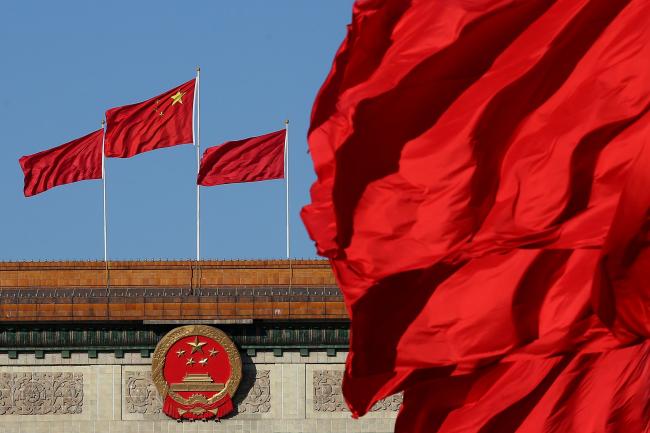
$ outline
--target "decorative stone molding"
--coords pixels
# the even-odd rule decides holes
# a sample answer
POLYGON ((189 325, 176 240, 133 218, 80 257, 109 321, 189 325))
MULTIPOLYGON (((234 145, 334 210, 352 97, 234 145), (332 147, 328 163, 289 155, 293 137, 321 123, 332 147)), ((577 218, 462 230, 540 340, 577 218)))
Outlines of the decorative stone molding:
MULTIPOLYGON (((126 412, 130 414, 157 415, 162 413, 162 400, 152 380, 151 371, 124 371, 124 377, 125 394, 124 395, 126 412)), ((238 413, 255 414, 268 413, 271 408, 270 370, 258 370, 253 377, 253 370, 245 369, 240 390, 249 390, 245 393, 241 392, 236 393, 234 400, 238 413)))
MULTIPOLYGON (((335 370, 315 370, 313 373, 314 411, 321 412, 347 412, 348 410, 343 398, 341 386, 342 387, 343 371, 335 370)), ((390 411, 394 412, 398 411, 402 403, 403 398, 401 394, 396 394, 376 403, 371 410, 373 412, 386 411, 390 411)))
POLYGON ((240 386, 240 391, 249 390, 246 394, 242 392, 237 393, 234 401, 239 413, 255 414, 266 413, 270 412, 271 406, 270 377, 270 370, 257 370, 253 378, 253 371, 244 371, 244 380, 240 386))
POLYGON ((395 394, 377 402, 371 409, 372 412, 387 411, 397 412, 400 408, 403 401, 403 397, 402 393, 398 393, 400 394, 395 394))
POLYGON ((339 371, 319 370, 313 372, 314 396, 314 410, 321 412, 342 412, 348 410, 343 399, 341 387, 342 383, 343 372, 339 371))
POLYGON ((125 379, 125 408, 128 413, 136 413, 150 415, 162 413, 162 401, 158 392, 152 380, 151 372, 145 371, 124 371, 125 379))
POLYGON ((83 408, 83 374, 67 372, 52 372, 32 373, 27 372, 23 373, 0 373, 0 415, 41 415, 52 414, 57 415, 80 414, 83 408))

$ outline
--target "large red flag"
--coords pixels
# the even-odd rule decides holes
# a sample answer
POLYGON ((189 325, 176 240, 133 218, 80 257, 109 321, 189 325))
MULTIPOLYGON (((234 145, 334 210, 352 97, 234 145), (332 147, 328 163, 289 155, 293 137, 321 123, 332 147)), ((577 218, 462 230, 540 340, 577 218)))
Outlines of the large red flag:
POLYGON ((478 372, 448 377, 434 377, 414 383, 405 390, 404 403, 397 420, 396 432, 483 433, 623 433, 631 432, 646 433, 650 430, 648 409, 650 374, 650 343, 646 341, 636 345, 603 352, 570 354, 548 358, 536 358, 492 365, 478 372))
POLYGON ((57 186, 82 180, 97 179, 102 179, 102 144, 103 128, 85 136, 53 148, 32 155, 20 157, 19 162, 24 174, 24 194, 27 198, 57 186))
MULTIPOLYGON (((625 361, 613 354, 647 338, 648 305, 647 280, 641 270, 648 257, 638 245, 647 242, 647 181, 634 179, 650 130, 650 3, 643 0, 608 1, 590 0, 486 0, 470 2, 376 0, 355 2, 352 25, 313 107, 309 143, 318 179, 312 188, 312 204, 303 209, 303 218, 320 254, 330 258, 351 317, 351 345, 344 381, 344 394, 354 414, 362 415, 379 399, 404 388, 408 416, 439 413, 442 421, 410 424, 401 416, 397 427, 410 432, 575 432, 609 431, 645 431, 650 424, 648 408, 626 412, 626 401, 650 390, 650 376, 641 368, 648 346, 631 348, 625 361), (539 377, 544 386, 530 385, 512 402, 517 373, 496 383, 489 378, 490 367, 564 355, 576 360, 567 376, 539 377), (584 375, 572 385, 595 384, 582 409, 563 410, 559 403, 535 419, 538 399, 553 399, 550 383, 577 374, 584 375), (612 379, 588 381, 589 369, 580 370, 590 356, 609 359, 603 369, 626 370, 612 379), (417 400, 423 393, 408 390, 425 379, 440 380, 441 396, 417 400), (498 405, 476 404, 489 385, 489 398, 510 409, 502 419, 513 423, 482 423, 501 414, 498 405), (629 377, 641 394, 618 393, 610 405, 597 397, 623 388, 629 377), (449 378, 471 374, 484 381, 477 390, 449 378), (614 224, 630 205, 636 209, 630 223, 614 224), (445 392, 467 393, 456 404, 444 400, 445 392), (452 417, 465 417, 465 424, 441 424, 452 417), (612 309, 611 298, 623 303, 612 309)), ((567 395, 576 388, 559 386, 557 396, 567 395)))
POLYGON ((107 125, 105 143, 105 156, 110 157, 128 158, 144 152, 156 149, 193 142, 193 105, 196 79, 193 79, 168 91, 143 102, 109 109, 106 113, 106 119, 107 125))
POLYGON ((221 145, 206 149, 201 160, 197 183, 204 186, 213 186, 223 184, 279 179, 284 177, 284 154, 286 131, 282 130, 263 135, 236 141, 227 142, 221 145))

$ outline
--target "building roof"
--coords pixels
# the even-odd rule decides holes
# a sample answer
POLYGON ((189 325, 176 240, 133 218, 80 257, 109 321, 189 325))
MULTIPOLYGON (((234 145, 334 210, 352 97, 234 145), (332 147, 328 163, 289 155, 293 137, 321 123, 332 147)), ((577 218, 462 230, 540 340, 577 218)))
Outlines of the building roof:
POLYGON ((265 287, 294 285, 307 287, 314 286, 336 286, 335 281, 327 260, 245 260, 203 261, 179 260, 174 261, 86 261, 26 262, 0 262, 0 288, 60 288, 83 287, 89 288, 102 287, 135 287, 158 288, 166 287, 177 288, 239 286, 261 286, 265 287))
POLYGON ((55 262, 0 262, 0 321, 7 322, 134 321, 165 322, 255 320, 320 319, 347 319, 342 297, 338 289, 327 260, 256 260, 251 261, 132 261, 96 262, 71 261, 55 262))

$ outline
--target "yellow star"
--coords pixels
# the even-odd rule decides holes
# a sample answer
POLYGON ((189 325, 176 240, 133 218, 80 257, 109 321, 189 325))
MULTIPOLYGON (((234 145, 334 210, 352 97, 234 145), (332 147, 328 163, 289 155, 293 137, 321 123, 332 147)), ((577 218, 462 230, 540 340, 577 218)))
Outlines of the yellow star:
POLYGON ((176 352, 178 354, 176 355, 180 358, 184 353, 185 355, 185 350, 180 349, 176 352))
POLYGON ((218 351, 213 348, 209 350, 209 355, 212 357, 216 356, 218 353, 218 351))
POLYGON ((194 352, 199 352, 203 353, 202 345, 203 346, 208 343, 204 342, 199 342, 198 336, 195 336, 195 338, 194 342, 188 342, 188 344, 192 347, 191 354, 196 353, 194 352))
POLYGON ((200 364, 203 366, 207 365, 208 359, 209 358, 204 358, 199 361, 199 365, 200 364))
POLYGON ((186 364, 187 365, 193 365, 195 362, 191 356, 187 361, 186 364))
POLYGON ((187 92, 182 92, 178 91, 177 93, 171 96, 172 101, 173 99, 172 106, 176 104, 177 103, 183 103, 182 98, 185 94, 187 92))

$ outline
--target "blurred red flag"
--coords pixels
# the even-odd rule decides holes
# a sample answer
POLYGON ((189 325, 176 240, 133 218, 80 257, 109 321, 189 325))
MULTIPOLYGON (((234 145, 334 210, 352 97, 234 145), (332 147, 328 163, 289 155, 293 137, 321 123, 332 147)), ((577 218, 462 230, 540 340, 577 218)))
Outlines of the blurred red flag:
POLYGON ((196 79, 193 79, 168 91, 143 102, 109 109, 106 113, 106 119, 107 125, 105 143, 105 156, 110 157, 128 158, 147 151, 193 142, 193 105, 196 79))
POLYGON ((83 180, 102 179, 102 144, 103 128, 85 136, 53 148, 32 155, 20 157, 19 162, 24 174, 24 194, 27 198, 57 186, 83 180))
POLYGON ((230 141, 218 146, 206 149, 201 160, 197 183, 204 186, 212 186, 231 183, 250 182, 284 178, 284 155, 286 131, 281 130, 272 133, 236 141, 230 141))
POLYGON ((647 342, 650 298, 643 270, 646 259, 649 196, 637 168, 650 134, 650 3, 642 0, 607 1, 488 0, 469 2, 375 0, 355 2, 352 25, 314 104, 308 142, 318 178, 311 191, 312 203, 303 209, 303 220, 321 255, 329 257, 351 316, 351 346, 342 388, 354 415, 365 414, 377 400, 405 389, 404 414, 398 418, 398 432, 539 432, 646 431, 650 413, 630 400, 647 401, 650 373, 643 361, 649 355, 647 342), (560 401, 573 392, 583 404, 565 411, 560 401), (490 372, 500 368, 518 372, 499 379, 490 372), (592 373, 609 370, 621 372, 591 381, 592 373), (526 370, 531 374, 529 382, 516 380, 526 370))

